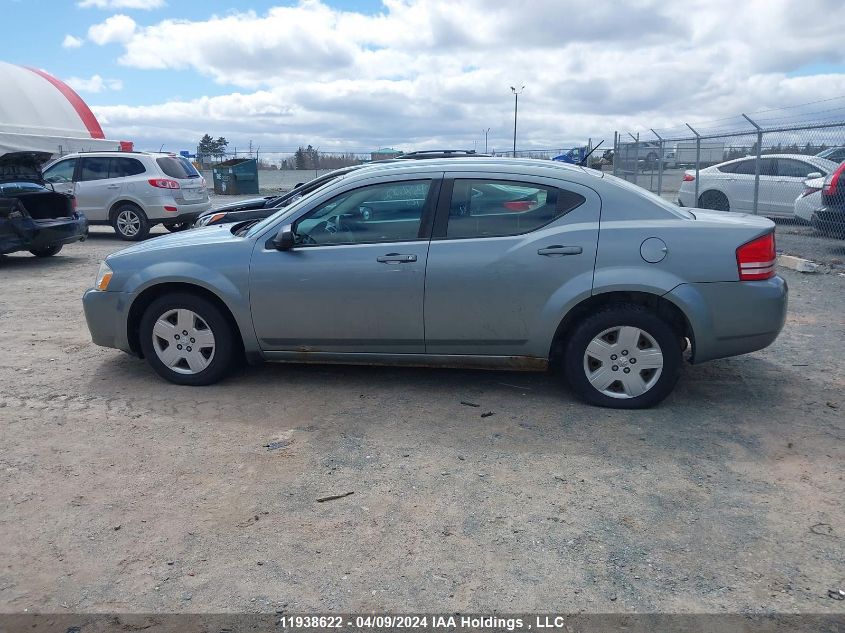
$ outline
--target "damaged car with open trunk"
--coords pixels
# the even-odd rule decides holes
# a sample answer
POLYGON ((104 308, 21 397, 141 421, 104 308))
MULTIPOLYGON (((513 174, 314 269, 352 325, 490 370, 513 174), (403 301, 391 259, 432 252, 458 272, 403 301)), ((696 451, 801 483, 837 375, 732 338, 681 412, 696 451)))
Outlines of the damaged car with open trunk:
POLYGON ((88 223, 84 215, 76 211, 75 196, 54 191, 51 186, 43 181, 40 168, 50 158, 50 154, 42 152, 12 152, 0 156, 0 255, 21 251, 28 251, 37 257, 47 257, 57 254, 65 244, 85 240, 88 234, 88 223))

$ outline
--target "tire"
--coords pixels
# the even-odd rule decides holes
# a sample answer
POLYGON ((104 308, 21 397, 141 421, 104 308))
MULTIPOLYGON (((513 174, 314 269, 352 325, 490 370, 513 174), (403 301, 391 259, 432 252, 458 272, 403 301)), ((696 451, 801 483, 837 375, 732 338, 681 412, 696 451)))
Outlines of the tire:
POLYGON ((698 205, 699 208, 709 209, 728 212, 730 211, 730 205, 726 196, 722 193, 718 191, 708 191, 703 193, 699 196, 698 205))
POLYGON ((53 244, 41 248, 35 249, 31 249, 29 252, 34 256, 42 258, 54 256, 62 250, 63 246, 62 244, 53 244))
POLYGON ((130 203, 123 203, 116 207, 112 213, 112 225, 117 235, 122 239, 128 241, 139 241, 144 239, 149 236, 150 225, 147 217, 143 211, 135 205, 130 203))
POLYGON ((679 378, 682 360, 681 336, 671 325, 645 307, 635 304, 614 304, 586 317, 575 325, 564 349, 564 369, 567 382, 578 397, 591 404, 605 407, 625 409, 640 409, 656 405, 670 394, 679 378))
POLYGON ((151 303, 141 318, 139 332, 141 349, 148 362, 160 376, 175 384, 197 386, 212 384, 222 379, 236 363, 238 346, 235 339, 235 333, 220 308, 208 300, 192 294, 176 293, 162 296, 151 303))
POLYGON ((191 227, 191 222, 181 222, 179 223, 164 224, 164 227, 170 232, 179 232, 187 229, 191 227))

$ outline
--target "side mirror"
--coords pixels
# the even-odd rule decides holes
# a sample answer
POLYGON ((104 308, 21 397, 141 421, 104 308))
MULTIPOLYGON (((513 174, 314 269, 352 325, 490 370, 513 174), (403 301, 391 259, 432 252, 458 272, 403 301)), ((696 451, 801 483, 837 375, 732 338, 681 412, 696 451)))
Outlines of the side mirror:
POLYGON ((272 241, 274 247, 278 250, 285 251, 293 249, 295 245, 295 236, 291 225, 286 225, 281 228, 274 239, 272 241))
POLYGON ((823 177, 823 174, 820 172, 811 172, 813 173, 809 173, 806 177, 807 180, 815 179, 823 177))

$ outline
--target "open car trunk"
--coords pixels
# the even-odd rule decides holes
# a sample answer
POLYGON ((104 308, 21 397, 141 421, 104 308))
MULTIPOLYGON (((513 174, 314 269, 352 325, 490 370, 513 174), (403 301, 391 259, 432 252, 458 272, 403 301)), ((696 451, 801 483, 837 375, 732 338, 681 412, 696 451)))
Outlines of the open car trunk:
POLYGON ((68 195, 51 191, 39 191, 14 194, 5 194, 8 200, 17 200, 31 218, 36 221, 43 220, 72 217, 73 211, 72 198, 68 195))

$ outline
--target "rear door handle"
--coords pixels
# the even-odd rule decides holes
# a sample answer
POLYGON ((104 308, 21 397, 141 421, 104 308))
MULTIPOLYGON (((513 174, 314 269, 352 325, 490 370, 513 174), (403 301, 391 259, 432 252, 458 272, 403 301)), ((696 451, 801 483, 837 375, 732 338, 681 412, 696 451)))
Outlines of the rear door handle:
POLYGON ((414 254, 406 254, 390 253, 383 256, 377 257, 377 261, 381 263, 395 264, 402 263, 409 263, 417 261, 417 256, 414 254))
POLYGON ((542 248, 537 251, 538 255, 549 256, 560 256, 581 254, 583 252, 583 248, 579 246, 573 246, 553 245, 545 248, 542 248))

